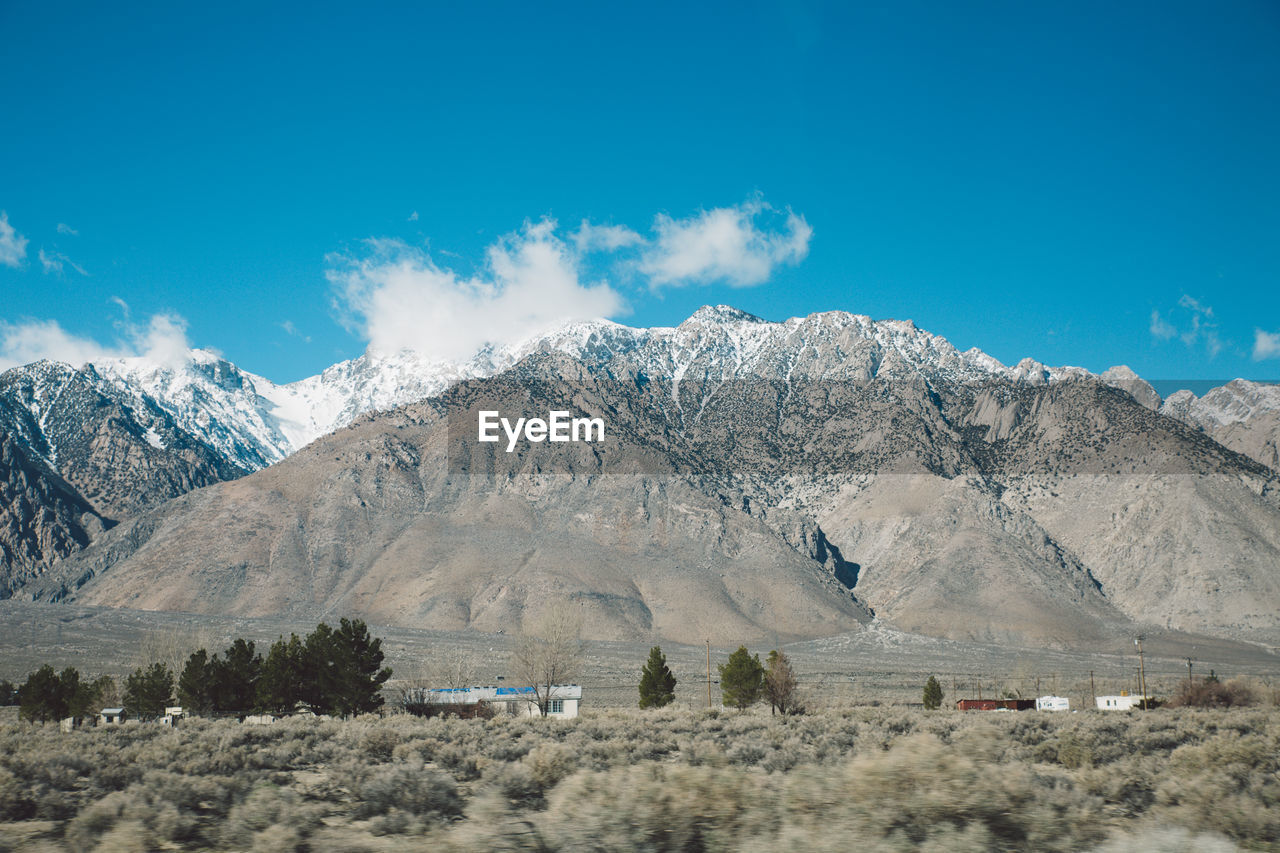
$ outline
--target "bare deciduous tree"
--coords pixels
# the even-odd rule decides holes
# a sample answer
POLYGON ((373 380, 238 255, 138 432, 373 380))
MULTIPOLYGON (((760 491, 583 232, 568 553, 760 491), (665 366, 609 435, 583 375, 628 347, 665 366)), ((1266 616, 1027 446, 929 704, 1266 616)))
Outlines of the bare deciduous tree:
POLYGON ((189 625, 180 627, 170 627, 147 632, 142 639, 138 651, 138 665, 145 669, 156 663, 161 663, 173 673, 181 673, 191 654, 203 648, 213 652, 212 646, 216 641, 216 634, 212 629, 196 625, 189 625))
POLYGON ((780 712, 784 715, 795 710, 796 704, 797 679, 785 653, 775 650, 770 652, 764 679, 764 693, 771 705, 771 711, 780 712))
POLYGON ((460 689, 475 686, 476 680, 476 669, 473 656, 463 649, 453 649, 433 658, 428 668, 428 676, 432 682, 433 687, 460 689))
POLYGON ((531 626, 526 626, 516 639, 510 662, 513 677, 518 680, 520 686, 532 687, 533 691, 530 701, 536 704, 539 714, 545 717, 548 712, 554 686, 564 684, 577 675, 584 652, 584 645, 581 639, 581 617, 564 604, 552 608, 540 619, 531 626))

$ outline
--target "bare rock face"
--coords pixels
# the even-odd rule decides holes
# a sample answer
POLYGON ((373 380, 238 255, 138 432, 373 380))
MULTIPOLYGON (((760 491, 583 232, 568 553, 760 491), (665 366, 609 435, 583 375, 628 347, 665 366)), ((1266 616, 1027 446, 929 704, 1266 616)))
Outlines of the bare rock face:
POLYGON ((820 377, 723 378, 708 367, 698 381, 651 376, 629 352, 594 363, 546 351, 491 379, 463 382, 435 399, 364 419, 262 472, 187 494, 111 532, 22 591, 26 595, 104 605, 256 615, 350 612, 381 621, 424 627, 513 630, 557 601, 575 602, 593 637, 731 642, 764 637, 812 637, 855 629, 873 615, 892 627, 951 639, 1094 648, 1146 623, 1221 636, 1265 639, 1280 636, 1280 590, 1275 575, 1280 519, 1273 472, 1094 379, 1036 384, 947 382, 909 375, 831 380, 820 377), (601 445, 522 445, 514 452, 474 441, 477 412, 485 408, 530 416, 559 406, 604 417, 610 439, 601 445))
POLYGON ((79 494, 38 458, 33 456, 11 435, 0 432, 0 564, 5 568, 0 573, 0 598, 6 598, 15 587, 36 576, 54 559, 70 554, 88 544, 92 535, 104 529, 104 522, 79 494))
POLYGON ((0 597, 5 597, 14 586, 88 543, 98 531, 192 489, 241 475, 241 471, 199 440, 177 427, 167 414, 151 404, 123 399, 89 367, 79 371, 62 364, 40 362, 0 374, 0 439, 5 445, 8 498, 6 524, 11 545, 0 552, 0 597))
POLYGON ((1243 454, 1280 472, 1280 386, 1236 379, 1197 398, 1191 391, 1179 391, 1169 396, 1161 406, 1161 412, 1197 428, 1224 446, 1243 454))
MULTIPOLYGON (((1276 470, 1249 445, 1233 449, 1165 401, 1126 368, 1095 376, 1078 368, 1050 368, 1028 359, 1009 369, 976 350, 964 352, 908 323, 833 312, 775 324, 720 306, 702 309, 677 328, 637 330, 606 323, 576 324, 466 369, 430 377, 437 396, 366 417, 247 477, 186 491, 196 480, 178 478, 170 501, 132 515, 21 588, 22 597, 149 609, 320 618, 341 612, 416 627, 512 631, 556 602, 573 602, 592 637, 736 643, 761 638, 817 637, 856 629, 873 618, 891 627, 953 639, 1098 649, 1147 626, 1274 644, 1280 641, 1280 499, 1276 470), (480 409, 534 417, 554 407, 599 416, 609 425, 607 442, 579 445, 520 444, 513 452, 474 439, 480 409)), ((142 450, 89 424, 84 441, 59 438, 58 447, 84 447, 83 458, 129 459, 142 450)), ((406 374, 401 387, 427 387, 406 374)))
MULTIPOLYGON (((189 494, 108 536, 28 589, 34 596, 118 606, 256 615, 285 612, 310 618, 339 610, 386 622, 435 628, 513 631, 559 601, 576 605, 591 636, 634 639, 664 637, 686 642, 821 636, 857 628, 871 617, 826 564, 790 546, 765 522, 695 488, 678 474, 663 454, 651 451, 623 429, 605 448, 572 448, 554 458, 506 453, 490 445, 451 452, 450 416, 473 412, 482 398, 510 410, 541 395, 512 376, 481 385, 462 385, 443 398, 364 421, 252 476, 189 494)), ((597 388, 583 386, 584 403, 602 405, 597 388)))

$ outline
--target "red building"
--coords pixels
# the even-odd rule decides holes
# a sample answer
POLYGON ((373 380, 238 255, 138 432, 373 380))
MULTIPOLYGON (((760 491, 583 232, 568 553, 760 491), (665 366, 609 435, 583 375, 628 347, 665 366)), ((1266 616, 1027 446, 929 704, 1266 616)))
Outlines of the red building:
POLYGON ((1036 704, 1034 699, 960 699, 956 704, 958 711, 1011 711, 1034 710, 1036 704))

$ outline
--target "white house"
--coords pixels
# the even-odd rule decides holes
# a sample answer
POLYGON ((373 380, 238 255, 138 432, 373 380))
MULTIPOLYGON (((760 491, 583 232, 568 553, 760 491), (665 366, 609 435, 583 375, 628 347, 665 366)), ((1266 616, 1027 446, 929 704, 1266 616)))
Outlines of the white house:
POLYGON ((1100 696, 1096 696, 1096 707, 1100 710, 1130 710, 1141 706, 1143 697, 1125 694, 1120 695, 1100 696))
MULTIPOLYGON (((429 689, 419 688, 410 691, 407 697, 409 703, 425 705, 476 705, 482 702, 493 707, 497 712, 513 716, 538 716, 537 694, 533 687, 500 687, 487 686, 483 687, 429 689)), ((550 689, 547 717, 573 718, 578 716, 582 695, 582 688, 578 685, 553 685, 550 689)))
POLYGON ((1036 698, 1036 709, 1047 711, 1067 711, 1070 709, 1069 702, 1069 698, 1049 695, 1036 698))
POLYGON ((125 712, 123 708, 103 708, 98 715, 98 724, 116 724, 124 722, 125 718, 125 712))

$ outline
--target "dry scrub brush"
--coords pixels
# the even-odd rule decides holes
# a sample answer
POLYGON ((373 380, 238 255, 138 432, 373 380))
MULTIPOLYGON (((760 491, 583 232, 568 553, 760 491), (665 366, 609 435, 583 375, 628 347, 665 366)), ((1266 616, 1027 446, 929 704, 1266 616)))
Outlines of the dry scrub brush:
POLYGON ((8 724, 0 732, 0 851, 21 838, 49 849, 149 848, 314 850, 449 849, 725 850, 828 849, 908 850, 1067 850, 1110 849, 1158 828, 1170 849, 1280 849, 1280 717, 1274 709, 1169 709, 1140 714, 967 714, 868 708, 800 717, 667 709, 648 712, 600 712, 574 720, 363 717, 352 720, 290 719, 265 727, 196 719, 175 730, 138 723, 65 733, 53 725, 8 724))

